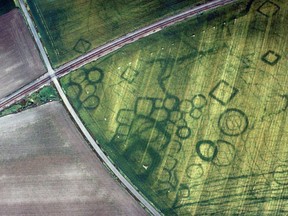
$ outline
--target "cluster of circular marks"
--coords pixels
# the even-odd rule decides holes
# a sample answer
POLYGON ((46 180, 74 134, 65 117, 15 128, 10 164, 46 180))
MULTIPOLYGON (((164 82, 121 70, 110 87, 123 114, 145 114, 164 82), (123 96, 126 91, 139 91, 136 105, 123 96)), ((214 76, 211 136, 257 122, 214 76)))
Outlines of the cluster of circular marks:
MULTIPOLYGON (((224 140, 217 140, 216 144, 210 140, 200 140, 196 145, 196 152, 199 157, 203 160, 209 162, 213 162, 214 165, 221 166, 227 166, 231 164, 235 157, 236 153, 235 146, 229 142, 224 140)), ((218 122, 218 126, 221 132, 222 133, 228 136, 238 136, 242 134, 247 130, 249 123, 248 118, 244 112, 238 109, 234 108, 229 108, 222 113, 219 118, 218 122)), ((205 106, 207 101, 205 102, 206 98, 198 94, 196 102, 194 100, 194 106, 201 108, 205 106), (202 103, 199 102, 202 101, 202 103)))
POLYGON ((194 96, 191 101, 192 101, 193 108, 192 109, 190 113, 190 116, 195 119, 199 119, 202 115, 202 111, 203 109, 207 104, 207 100, 205 96, 201 94, 198 94, 194 96))
POLYGON ((232 108, 225 110, 220 116, 218 122, 218 126, 221 132, 226 135, 229 136, 237 136, 242 134, 247 130, 248 126, 249 123, 248 118, 244 112, 238 109, 232 108))
POLYGON ((214 142, 210 140, 200 140, 196 145, 196 152, 199 157, 204 161, 211 162, 215 165, 218 166, 229 166, 233 161, 236 155, 236 153, 235 146, 229 142, 224 140, 218 140, 214 142))
POLYGON ((190 115, 193 119, 197 120, 202 116, 203 112, 203 110, 207 104, 207 100, 205 96, 202 94, 197 94, 193 96, 192 99, 186 99, 181 101, 179 105, 179 109, 182 113, 186 113, 190 115))
POLYGON ((164 104, 165 109, 170 110, 170 121, 177 127, 176 134, 177 137, 182 140, 188 139, 192 134, 191 128, 189 127, 188 126, 186 121, 184 117, 185 114, 189 114, 192 118, 197 120, 198 119, 202 116, 202 112, 203 108, 207 105, 207 100, 205 96, 201 94, 196 94, 189 100, 184 100, 180 101, 179 97, 168 95, 164 100, 164 104))
POLYGON ((100 68, 96 67, 90 65, 84 68, 80 69, 76 71, 71 74, 70 79, 69 85, 66 89, 67 94, 70 98, 79 100, 79 106, 83 106, 85 108, 89 110, 93 110, 97 108, 100 104, 100 100, 98 96, 96 95, 97 85, 101 83, 104 77, 104 72, 100 68))

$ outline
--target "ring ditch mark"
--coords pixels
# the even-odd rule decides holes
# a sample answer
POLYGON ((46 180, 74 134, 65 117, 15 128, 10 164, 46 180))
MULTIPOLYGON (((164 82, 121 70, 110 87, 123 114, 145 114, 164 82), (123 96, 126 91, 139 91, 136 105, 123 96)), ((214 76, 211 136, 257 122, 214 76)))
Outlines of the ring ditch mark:
POLYGON ((161 176, 162 177, 157 180, 161 183, 169 183, 172 177, 172 173, 171 170, 169 170, 165 168, 164 167, 161 175, 161 176))
POLYGON ((236 155, 236 151, 235 146, 231 143, 227 141, 223 140, 217 140, 217 142, 216 143, 218 152, 216 158, 211 162, 215 165, 220 167, 227 166, 231 165, 231 164, 234 160, 236 155))
POLYGON ((249 123, 248 118, 244 112, 238 109, 232 108, 224 111, 220 116, 218 122, 218 126, 221 132, 226 135, 229 136, 237 136, 242 134, 247 130, 249 123))
POLYGON ((102 82, 103 78, 104 78, 104 74, 103 70, 100 70, 102 69, 96 67, 92 67, 89 71, 87 76, 89 81, 95 84, 98 83, 102 82))
POLYGON ((84 88, 84 90, 85 94, 89 96, 94 94, 95 93, 97 88, 96 85, 87 84, 84 88))
POLYGON ((188 178, 196 180, 194 179, 198 179, 202 177, 204 173, 204 172, 203 168, 201 164, 193 164, 189 165, 186 169, 186 174, 188 178))
POLYGON ((190 197, 190 189, 188 185, 186 184, 181 184, 177 192, 176 199, 177 200, 183 199, 184 197, 184 199, 190 197))
POLYGON ((202 108, 207 105, 207 101, 206 97, 202 94, 198 94, 194 96, 193 97, 191 100, 194 107, 199 109, 202 108))
POLYGON ((165 121, 169 119, 169 114, 171 113, 166 110, 167 109, 161 108, 155 108, 151 114, 151 118, 155 119, 156 121, 161 122, 165 121))
POLYGON ((187 113, 193 108, 193 104, 191 100, 182 100, 179 105, 179 108, 180 112, 187 113))
POLYGON ((67 86, 66 90, 66 94, 72 99, 79 99, 79 98, 82 93, 82 88, 79 84, 75 83, 72 84, 68 86, 67 86))
POLYGON ((85 99, 83 103, 83 107, 89 110, 93 110, 97 108, 99 106, 100 102, 100 101, 99 97, 98 97, 94 95, 93 95, 91 96, 90 96, 86 99, 85 99))
POLYGON ((70 80, 72 82, 80 84, 81 83, 86 79, 86 73, 83 69, 79 69, 79 70, 74 71, 71 73, 70 80))
POLYGON ((175 123, 180 120, 183 119, 183 113, 178 111, 171 111, 169 114, 169 120, 173 123, 175 123))
POLYGON ((277 184, 282 185, 288 185, 288 165, 286 164, 281 164, 283 165, 279 165, 276 167, 275 168, 273 175, 274 180, 277 184))
POLYGON ((149 142, 149 146, 160 151, 166 148, 169 144, 171 140, 171 136, 165 129, 165 125, 160 122, 155 121, 155 119, 147 117, 141 116, 136 116, 133 120, 132 124, 131 125, 131 129, 130 136, 138 137, 139 139, 147 141, 148 144, 149 142))
POLYGON ((180 141, 176 140, 172 140, 170 144, 169 143, 170 148, 169 146, 170 150, 169 153, 171 154, 175 153, 176 154, 180 152, 182 148, 182 143, 180 141))
POLYGON ((190 113, 190 115, 193 119, 197 120, 201 118, 202 114, 202 109, 196 108, 196 107, 192 109, 190 113))
POLYGON ((281 56, 273 51, 271 50, 270 50, 264 54, 261 58, 262 61, 272 66, 273 66, 277 64, 281 58, 281 56))
POLYGON ((175 96, 170 95, 168 96, 164 99, 164 107, 169 110, 178 110, 180 102, 179 98, 175 96))
POLYGON ((190 137, 191 135, 191 129, 189 127, 185 126, 181 126, 180 128, 179 126, 176 132, 176 135, 181 139, 186 139, 190 137))
POLYGON ((217 155, 218 151, 217 147, 214 142, 213 142, 210 140, 200 140, 202 141, 198 141, 196 145, 196 152, 201 159, 208 162, 212 161, 217 155), (206 151, 208 148, 207 154, 206 156, 202 149, 200 148, 204 145, 208 145, 206 151), (209 153, 211 147, 212 149, 213 147, 213 152, 211 155, 210 152, 209 153))
POLYGON ((178 163, 178 160, 171 155, 168 155, 165 165, 165 168, 171 171, 175 169, 178 163))
POLYGON ((148 147, 148 142, 145 140, 140 139, 137 137, 133 136, 129 138, 128 142, 130 142, 130 146, 127 149, 124 154, 124 156, 126 159, 134 164, 134 168, 133 170, 135 173, 139 178, 139 180, 146 181, 147 179, 150 175, 159 165, 161 161, 161 156, 158 154, 159 153, 149 146, 148 147))

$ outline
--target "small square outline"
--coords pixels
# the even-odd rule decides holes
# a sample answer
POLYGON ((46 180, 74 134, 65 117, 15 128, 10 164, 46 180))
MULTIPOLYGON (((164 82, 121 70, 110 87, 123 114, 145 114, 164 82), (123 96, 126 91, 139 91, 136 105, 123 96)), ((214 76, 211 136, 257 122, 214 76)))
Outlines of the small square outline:
POLYGON ((281 56, 275 52, 271 50, 270 50, 264 54, 261 58, 262 61, 272 66, 276 65, 279 61, 281 58, 281 56), (276 58, 275 60, 271 62, 272 61, 267 60, 267 59, 266 57, 270 54, 271 54, 277 57, 276 58))
POLYGON ((126 81, 130 84, 133 83, 133 82, 137 76, 138 76, 140 72, 130 67, 128 67, 122 72, 121 77, 122 79, 126 81), (127 71, 128 70, 132 70, 134 73, 134 75, 132 79, 129 79, 125 78, 125 74, 127 71))
POLYGON ((82 38, 80 38, 76 43, 74 47, 73 46, 73 50, 77 52, 82 54, 85 53, 90 50, 91 46, 91 43, 88 41, 82 38), (86 50, 80 50, 78 46, 80 46, 81 41, 83 44, 88 44, 87 49, 85 46, 84 49, 86 50))
POLYGON ((213 89, 209 92, 209 96, 216 100, 217 101, 222 105, 225 105, 229 103, 236 95, 239 91, 238 89, 234 87, 229 85, 229 83, 224 80, 220 80, 213 89), (232 93, 226 102, 221 100, 221 99, 218 98, 213 94, 216 90, 221 84, 222 83, 223 83, 227 86, 233 89, 232 93))
POLYGON ((280 7, 276 4, 275 3, 270 1, 270 0, 266 1, 257 9, 258 12, 267 17, 269 17, 269 16, 261 11, 261 9, 265 4, 269 3, 275 6, 276 6, 277 9, 276 10, 272 15, 273 17, 280 9, 280 7))

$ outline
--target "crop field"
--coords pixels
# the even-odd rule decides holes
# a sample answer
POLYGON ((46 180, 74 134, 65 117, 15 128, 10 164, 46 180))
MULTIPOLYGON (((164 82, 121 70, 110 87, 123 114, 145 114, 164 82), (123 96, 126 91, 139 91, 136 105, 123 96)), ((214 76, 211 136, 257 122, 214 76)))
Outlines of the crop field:
POLYGON ((2 15, 6 13, 15 8, 15 5, 13 0, 0 0, 0 15, 2 15))
POLYGON ((240 214, 255 215, 288 214, 288 165, 287 161, 288 125, 288 42, 287 38, 288 8, 286 0, 240 1, 235 5, 215 10, 166 29, 124 47, 116 52, 83 67, 67 75, 60 80, 71 102, 86 126, 99 144, 121 170, 162 212, 168 215, 236 215, 240 214))
POLYGON ((193 6, 199 3, 207 2, 211 0, 126 0, 122 1, 116 0, 63 0, 59 1, 43 0, 26 0, 29 6, 47 51, 50 59, 54 67, 56 67, 83 54, 90 50, 111 40, 148 24, 161 18, 193 6))
POLYGON ((107 171, 75 126, 62 104, 58 102, 52 102, 44 105, 15 114, 0 118, 0 189, 1 193, 0 200, 0 215, 108 215, 146 215, 145 211, 115 180, 107 171))
POLYGON ((13 9, 13 10, 1 16, 0 17, 0 86, 0 99, 10 94, 44 74, 46 71, 32 37, 24 21, 24 19, 18 9, 13 9))

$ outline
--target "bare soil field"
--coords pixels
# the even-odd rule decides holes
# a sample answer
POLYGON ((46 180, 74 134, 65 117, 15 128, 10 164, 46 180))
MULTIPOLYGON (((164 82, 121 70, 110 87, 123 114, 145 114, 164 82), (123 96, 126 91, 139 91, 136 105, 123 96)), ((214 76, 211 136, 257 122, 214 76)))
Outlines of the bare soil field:
POLYGON ((0 215, 118 215, 146 215, 145 210, 122 188, 115 181, 107 171, 82 137, 62 105, 58 102, 53 102, 16 114, 7 116, 0 119, 0 189, 1 193, 0 200, 0 215))
POLYGON ((39 77, 46 72, 46 70, 42 63, 40 56, 39 56, 37 48, 20 12, 16 9, 15 9, 4 15, 0 16, 0 85, 0 99, 12 93, 19 88, 27 84, 33 80, 39 77))

